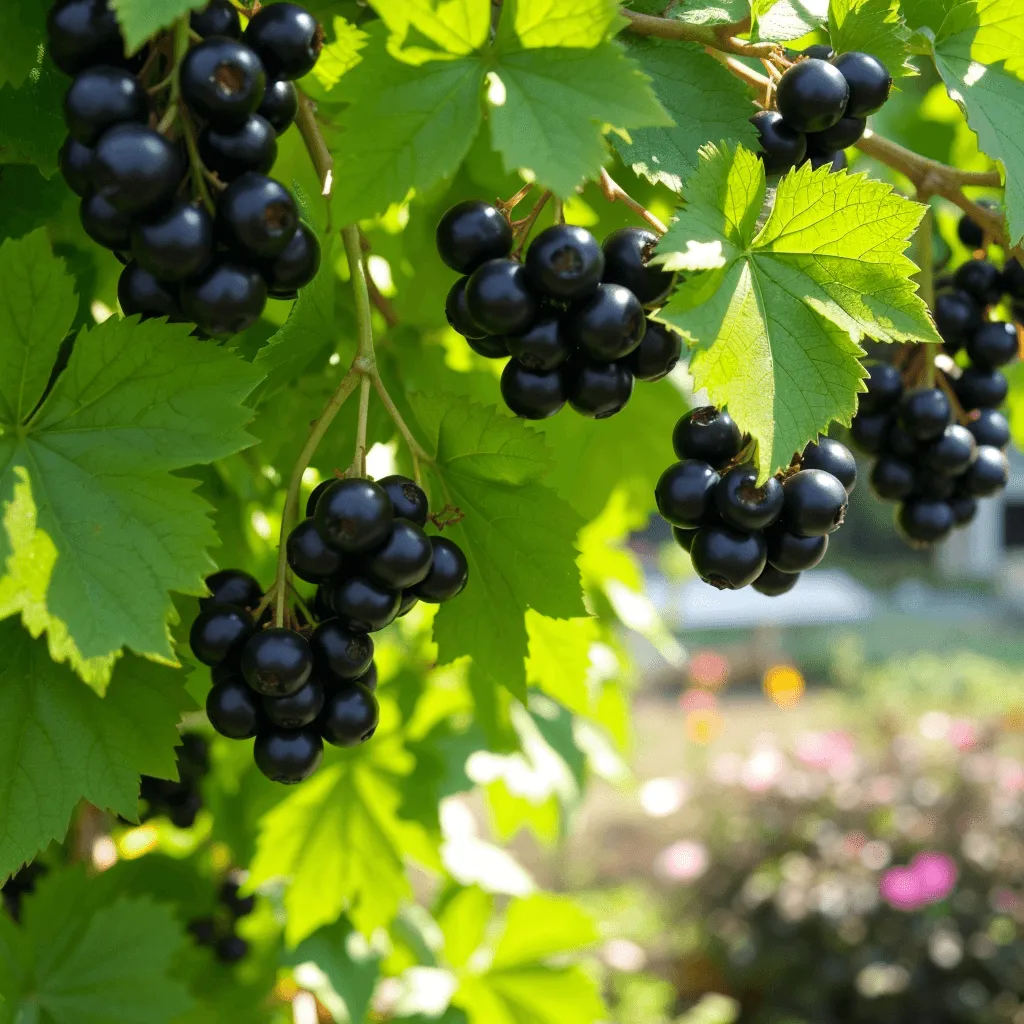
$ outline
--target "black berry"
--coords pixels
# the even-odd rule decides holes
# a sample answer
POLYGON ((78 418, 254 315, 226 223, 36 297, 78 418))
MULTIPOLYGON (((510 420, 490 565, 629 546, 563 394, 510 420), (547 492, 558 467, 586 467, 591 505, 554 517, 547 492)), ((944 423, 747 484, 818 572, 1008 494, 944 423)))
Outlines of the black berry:
POLYGON ((468 275, 488 261, 508 257, 513 247, 513 233, 508 219, 493 206, 484 202, 470 200, 458 204, 447 211, 441 219, 436 230, 436 242, 439 255, 446 265, 461 274, 468 275))
POLYGON ((279 136, 285 132, 295 120, 298 112, 298 94, 293 82, 283 79, 267 82, 263 99, 257 110, 258 114, 268 122, 279 136))
POLYGON ((574 306, 569 313, 570 330, 574 341, 582 351, 593 359, 608 362, 619 359, 629 354, 641 343, 646 327, 646 318, 640 302, 630 290, 620 285, 600 284, 593 296, 574 306))
POLYGON ((1017 300, 1024 300, 1024 267, 1015 257, 1011 257, 1006 260, 1002 273, 1002 288, 1004 293, 1017 300))
POLYGON ((208 693, 206 701, 206 713, 211 725, 217 733, 230 739, 243 740, 254 737, 262 720, 260 697, 240 678, 232 678, 215 684, 208 693))
POLYGON ((335 575, 341 570, 343 562, 342 555, 335 549, 327 546, 317 529, 313 519, 307 518, 293 529, 287 538, 286 547, 287 561, 294 574, 306 582, 317 583, 325 581, 335 575))
POLYGON ((870 486, 873 493, 882 500, 891 501, 899 501, 909 496, 915 490, 915 473, 912 465, 894 456, 884 455, 877 460, 872 468, 870 478, 870 486))
POLYGON ((530 245, 525 263, 529 280, 535 290, 555 300, 566 301, 584 299, 594 293, 601 281, 605 266, 604 254, 593 235, 583 228, 560 223, 546 229, 537 236, 530 245))
POLYGON ((149 115, 149 105, 147 93, 136 76, 120 67, 100 66, 86 69, 75 78, 65 95, 63 103, 65 121, 72 138, 87 146, 92 146, 106 130, 116 125, 127 123, 146 123, 149 115))
POLYGON ((256 53, 244 43, 228 38, 213 38, 205 40, 192 48, 181 63, 179 70, 181 94, 190 109, 212 124, 222 128, 241 125, 255 112, 262 102, 266 85, 266 75, 264 67, 256 53))
POLYGON ((688 552, 691 550, 694 539, 699 531, 696 529, 685 529, 673 526, 672 531, 673 538, 678 545, 684 550, 688 552))
POLYGON ((372 691, 362 684, 354 682, 335 686, 328 695, 318 722, 320 733, 325 741, 338 747, 353 747, 369 740, 375 732, 379 722, 379 705, 372 691))
POLYGON ((1009 423, 1003 414, 993 409, 979 409, 972 413, 967 428, 975 438, 977 444, 996 448, 1003 450, 1008 446, 1011 437, 1009 423))
POLYGON ((419 599, 411 592, 405 592, 402 596, 398 617, 401 617, 407 614, 419 603, 419 599))
POLYGON ((401 596, 397 591, 388 589, 362 577, 352 577, 333 582, 330 589, 330 602, 342 623, 355 632, 376 632, 386 627, 397 617, 401 602, 401 596))
POLYGON ((131 215, 145 214, 170 203, 184 175, 184 165, 179 148, 157 132, 143 125, 128 124, 112 127, 97 142, 92 163, 92 176, 96 191, 116 209, 131 215))
POLYGON ((232 916, 236 919, 248 916, 253 913, 256 907, 256 894, 241 895, 240 891, 241 887, 238 881, 232 878, 228 878, 223 883, 218 894, 218 901, 228 909, 232 916))
POLYGON ((924 448, 921 454, 921 462, 925 468, 941 475, 958 476, 969 467, 976 454, 976 443, 972 434, 964 427, 956 423, 946 427, 942 435, 924 448))
POLYGON ((658 236, 648 228, 628 227, 613 232, 605 238, 602 247, 605 263, 602 280, 606 283, 617 284, 629 289, 645 307, 658 306, 667 298, 676 281, 676 275, 658 266, 649 265, 658 241, 658 236))
POLYGON ((937 438, 951 421, 952 411, 949 400, 943 391, 937 388, 919 388, 904 395, 900 405, 899 415, 901 424, 915 438, 922 441, 928 441, 937 438))
POLYGON ((632 394, 634 383, 633 375, 624 361, 608 362, 593 360, 580 357, 573 360, 566 367, 566 385, 569 404, 577 413, 595 419, 604 419, 616 414, 624 408, 632 394))
POLYGON ((769 564, 751 585, 754 590, 766 596, 773 597, 782 595, 792 590, 799 581, 799 573, 786 573, 769 564))
POLYGON ((429 572, 432 560, 432 548, 429 539, 420 526, 407 520, 395 519, 390 534, 383 544, 367 556, 364 563, 366 573, 372 581, 390 589, 401 590, 409 588, 422 581, 429 572))
POLYGON ((306 512, 306 517, 312 517, 320 498, 335 481, 335 478, 326 478, 318 483, 314 488, 307 499, 306 512))
POLYGON ((949 534, 955 523, 953 512, 949 503, 943 500, 931 499, 916 499, 905 502, 897 508, 896 517, 897 528, 903 537, 913 546, 927 546, 941 540, 949 534))
POLYGON ((848 496, 841 482, 830 474, 821 470, 807 469, 788 477, 782 484, 785 499, 782 514, 782 521, 790 532, 810 537, 828 534, 839 528, 844 521, 848 503, 848 496))
POLYGON ((513 358, 504 367, 501 377, 500 388, 503 399, 511 411, 522 418, 537 420, 547 418, 562 410, 567 398, 565 383, 559 369, 541 372, 528 369, 513 358))
POLYGON ((480 338, 466 338, 468 346, 480 356, 490 359, 507 359, 509 354, 504 337, 499 335, 486 335, 480 338))
POLYGON ((212 259, 214 248, 213 220, 205 209, 186 202, 178 202, 158 218, 137 223, 132 231, 131 246, 135 261, 161 281, 178 281, 195 276, 204 270, 212 259))
POLYGON ((1017 324, 1002 322, 991 322, 984 324, 967 339, 966 350, 973 365, 983 369, 993 369, 1006 365, 1018 355, 1019 343, 1017 324))
POLYGON ((909 433, 899 422, 893 422, 889 429, 883 447, 886 452, 908 462, 916 462, 922 448, 927 442, 922 442, 909 433))
POLYGON ((715 505, 723 521, 737 530, 751 532, 763 529, 773 523, 779 516, 783 507, 783 488, 778 479, 770 476, 764 484, 758 485, 758 471, 750 466, 739 466, 726 473, 721 479, 714 492, 715 505))
POLYGON ((314 231, 304 222, 300 221, 295 233, 282 252, 264 267, 264 273, 268 286, 268 292, 271 297, 281 299, 292 299, 297 296, 298 290, 310 283, 318 275, 321 259, 321 245, 314 231))
POLYGON ((68 136, 62 146, 59 155, 59 164, 61 172, 67 184, 79 196, 86 196, 93 188, 91 170, 93 155, 93 150, 68 136))
POLYGON ((808 161, 814 170, 827 166, 830 173, 838 172, 848 167, 848 159, 844 151, 840 151, 828 153, 814 153, 809 156, 808 161))
POLYGON ((656 503, 661 516, 673 526, 690 530, 698 528, 715 519, 715 489, 720 479, 719 474, 707 463, 695 460, 687 460, 679 462, 665 470, 659 480, 655 490, 656 503))
POLYGON ((253 634, 255 625, 250 615, 245 610, 233 605, 213 605, 201 611, 193 623, 190 632, 190 647, 196 658, 205 665, 214 666, 239 653, 253 634))
POLYGON ((331 679, 349 680, 358 678, 368 671, 373 662, 374 648, 373 640, 365 633, 350 631, 338 619, 328 619, 320 624, 313 633, 309 641, 317 672, 327 681, 331 679))
POLYGON ((922 469, 916 473, 912 498, 948 501, 954 496, 958 485, 958 478, 937 474, 928 470, 922 469))
MULTIPOLYGON (((960 218, 957 229, 958 237, 965 247, 974 250, 982 249, 984 241, 984 232, 981 226, 971 218, 969 214, 965 213, 960 218)), ((993 211, 998 210, 998 203, 988 198, 978 199, 978 205, 993 211)))
POLYGON ((323 757, 323 745, 321 737, 315 732, 309 729, 290 731, 275 729, 264 732, 257 736, 254 746, 254 760, 260 771, 272 781, 284 784, 297 784, 310 776, 318 769, 323 757))
POLYGON ((958 348, 978 329, 982 326, 983 321, 982 312, 975 300, 964 291, 958 289, 940 293, 935 300, 934 317, 938 332, 946 343, 958 348))
POLYGON ((540 316, 524 333, 507 336, 504 340, 509 354, 528 370, 539 372, 553 370, 565 363, 573 351, 573 347, 567 335, 562 317, 555 315, 540 316))
POLYGON ((265 696, 278 697, 290 695, 300 689, 310 677, 313 666, 312 654, 308 643, 304 637, 293 630, 282 627, 272 627, 252 636, 245 645, 241 657, 241 671, 247 683, 257 692, 265 696))
POLYGON ((120 276, 118 283, 118 301, 125 316, 140 314, 143 320, 155 317, 166 317, 173 321, 181 321, 182 313, 176 292, 159 281, 151 274, 133 262, 126 265, 120 276))
POLYGON ((75 75, 87 68, 107 64, 118 65, 124 61, 124 44, 114 12, 106 0, 65 0, 65 2, 52 4, 47 17, 48 51, 56 66, 67 75, 75 75))
POLYGON ((804 132, 819 132, 831 127, 839 121, 847 111, 850 94, 850 87, 843 73, 835 66, 819 59, 810 58, 795 65, 786 71, 778 83, 776 97, 778 109, 783 118, 792 128, 804 132))
POLYGON ((282 697, 263 697, 263 708, 268 720, 275 725, 283 729, 299 729, 313 723, 323 708, 325 698, 324 687, 318 679, 313 676, 300 689, 289 695, 282 697))
POLYGON ((238 39, 241 35, 241 25, 238 11, 229 0, 213 0, 206 8, 192 13, 190 17, 190 28, 201 37, 220 36, 238 39))
POLYGON ((101 195, 93 193, 84 197, 79 208, 80 220, 85 231, 96 243, 108 249, 122 251, 130 248, 131 240, 132 219, 128 214, 116 209, 101 195))
POLYGON ((181 305, 186 314, 206 333, 212 336, 226 336, 244 331, 258 320, 265 306, 267 297, 266 282, 257 271, 240 263, 222 262, 215 264, 198 278, 183 284, 181 292, 181 305))
POLYGON ((813 568, 821 562, 827 552, 829 541, 828 535, 805 537, 792 533, 781 524, 777 524, 765 532, 767 548, 767 559, 769 563, 784 573, 798 573, 813 568))
POLYGON ((432 536, 430 540, 433 551, 432 565, 430 571, 424 580, 412 588, 412 592, 418 599, 428 603, 443 603, 455 597, 468 585, 469 566, 465 555, 459 546, 447 538, 432 536))
POLYGON ((844 53, 832 58, 832 65, 837 68, 846 80, 849 88, 849 98, 845 112, 850 117, 863 118, 880 110, 887 100, 891 91, 893 80, 884 64, 870 54, 855 51, 844 53))
POLYGON ((1003 404, 1008 394, 1008 381, 1004 374, 997 370, 985 370, 969 366, 953 384, 954 390, 963 408, 969 410, 988 408, 993 409, 1003 404))
POLYGON ((799 52, 803 56, 829 61, 834 55, 834 51, 830 44, 812 44, 799 52))
POLYGON ((800 464, 802 469, 818 469, 829 473, 840 480, 849 495, 856 486, 858 473, 856 459, 847 447, 836 440, 822 436, 818 441, 808 444, 801 455, 800 464))
POLYGON ((975 259, 966 262, 959 267, 954 277, 956 288, 967 294, 983 307, 998 303, 1002 294, 1002 283, 1000 270, 993 264, 983 259, 975 259))
POLYGON ((424 491, 415 481, 400 475, 391 475, 378 481, 379 486, 385 491, 393 506, 395 518, 408 520, 422 527, 426 525, 429 509, 427 497, 424 491))
POLYGON ((332 482, 318 501, 315 513, 316 526, 325 542, 339 551, 354 554, 369 551, 384 542, 390 532, 394 518, 394 510, 386 492, 382 487, 370 480, 353 478, 332 482))
POLYGON ((316 64, 323 45, 323 34, 315 18, 298 4, 284 2, 264 5, 251 19, 244 33, 245 42, 255 50, 271 77, 293 80, 308 74, 316 64))
POLYGON ((750 120, 758 131, 760 146, 758 154, 764 163, 766 174, 780 174, 803 162, 807 154, 807 136, 787 123, 778 111, 763 110, 752 116, 750 120))
POLYGON ((960 480, 961 493, 966 496, 978 498, 991 496, 998 493, 1006 487, 1009 477, 1009 465, 1005 454, 999 449, 982 445, 977 451, 976 459, 960 480))
POLYGON ((761 574, 766 564, 766 542, 762 532, 745 533, 724 525, 714 525, 699 530, 693 540, 690 551, 693 568, 705 582, 721 590, 737 590, 749 585, 761 574))
POLYGON ((831 160, 837 151, 844 150, 853 145, 862 137, 866 127, 865 118, 844 116, 832 127, 820 132, 811 133, 806 136, 808 152, 813 155, 827 155, 831 160))
POLYGON ((655 321, 647 319, 645 332, 640 344, 626 359, 626 363, 636 380, 651 382, 659 380, 668 375, 678 363, 682 350, 682 338, 679 333, 655 321))
POLYGON ((714 469, 721 469, 738 455, 743 445, 743 437, 738 427, 728 413, 706 405, 693 410, 683 415, 674 427, 672 440, 675 453, 680 460, 696 459, 708 462, 714 469))
POLYGON ((277 135, 271 124, 259 114, 252 114, 239 126, 232 125, 224 130, 209 125, 201 133, 198 140, 199 154, 205 166, 225 183, 231 182, 246 172, 265 174, 271 170, 277 157, 277 135))
POLYGON ((299 226, 298 210, 293 196, 285 186, 273 179, 253 172, 247 172, 235 180, 220 196, 217 211, 217 227, 221 240, 248 257, 254 256, 264 259, 276 258, 283 252, 299 226))
POLYGON ((855 447, 866 454, 878 454, 882 449, 886 440, 891 421, 890 413, 885 412, 877 413, 860 413, 852 420, 850 432, 851 439, 855 447))
POLYGON ((200 598, 199 602, 200 608, 206 608, 216 604, 232 604, 240 607, 252 609, 259 605, 263 596, 263 591, 258 581, 251 575, 241 570, 228 569, 219 571, 207 577, 205 583, 210 592, 209 596, 200 598))
POLYGON ((955 528, 968 525, 976 516, 978 509, 978 504, 975 499, 967 496, 956 496, 948 501, 953 514, 955 528))
MULTIPOLYGON (((372 692, 376 692, 378 685, 378 670, 375 662, 373 662, 365 673, 354 681, 363 686, 364 686, 372 692)), ((408 600, 403 599, 403 614, 413 605, 417 603, 417 599, 413 598, 408 600)))
POLYGON ((526 269, 523 265, 509 259, 497 258, 485 262, 474 271, 467 282, 466 291, 467 307, 472 320, 491 335, 504 335, 520 333, 528 328, 537 315, 538 303, 528 285, 526 269))
POLYGON ((447 295, 445 303, 445 312, 447 320, 452 329, 467 339, 485 339, 488 333, 471 318, 466 300, 466 285, 469 278, 461 277, 453 284, 447 295))

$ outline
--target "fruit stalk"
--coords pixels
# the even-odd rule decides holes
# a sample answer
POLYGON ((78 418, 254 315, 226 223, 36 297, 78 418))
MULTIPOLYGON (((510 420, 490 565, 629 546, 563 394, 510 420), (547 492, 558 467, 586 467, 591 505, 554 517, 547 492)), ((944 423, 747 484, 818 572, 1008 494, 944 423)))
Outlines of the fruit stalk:
POLYGON ((330 197, 333 185, 333 159, 316 119, 313 101, 302 90, 298 90, 298 110, 295 121, 321 182, 321 194, 326 198, 330 197))
POLYGON ((651 226, 658 234, 663 235, 668 231, 667 227, 660 219, 631 196, 602 168, 600 182, 604 196, 610 202, 621 202, 635 212, 651 226))

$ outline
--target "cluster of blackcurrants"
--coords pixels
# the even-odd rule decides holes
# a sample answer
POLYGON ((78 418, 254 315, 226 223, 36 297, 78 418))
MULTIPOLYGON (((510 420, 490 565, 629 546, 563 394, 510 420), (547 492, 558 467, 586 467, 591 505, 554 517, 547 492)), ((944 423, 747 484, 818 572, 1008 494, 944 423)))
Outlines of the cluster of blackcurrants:
POLYGON ((240 920, 254 912, 256 905, 255 895, 241 896, 241 884, 238 878, 229 875, 222 883, 218 891, 217 907, 212 914, 191 920, 187 926, 197 945, 212 949, 219 962, 230 965, 240 962, 249 953, 249 943, 237 933, 237 925, 240 920))
POLYGON ((704 582, 722 590, 739 590, 749 585, 766 596, 779 596, 793 589, 801 573, 819 564, 827 550, 830 535, 842 525, 857 477, 856 460, 843 444, 825 437, 809 445, 788 470, 759 485, 757 468, 742 460, 745 439, 729 414, 710 406, 692 410, 679 420, 673 432, 673 446, 679 461, 663 473, 654 492, 659 512, 672 526, 676 542, 689 553, 694 569, 704 582))
POLYGON ((681 336, 647 317, 644 309, 661 306, 674 285, 675 275, 648 264, 658 237, 645 228, 627 228, 611 233, 602 246, 583 228, 559 223, 542 231, 530 244, 524 263, 512 257, 515 236, 508 220, 496 207, 480 201, 465 201, 448 210, 437 227, 437 249, 444 263, 462 275, 448 293, 445 306, 448 322, 480 356, 497 359, 512 357, 503 370, 500 390, 508 407, 518 416, 540 420, 558 413, 566 403, 583 416, 600 419, 619 413, 631 396, 635 380, 656 381, 667 375, 680 359, 681 336))
POLYGON ((140 796, 146 802, 140 820, 144 822, 165 814, 177 828, 191 828, 203 804, 201 786, 202 779, 208 774, 210 767, 208 741, 197 733, 185 733, 177 753, 178 782, 146 776, 141 777, 140 796))
POLYGON ((827 44, 818 44, 804 50, 799 61, 786 70, 777 84, 775 95, 777 109, 760 111, 751 118, 760 136, 760 154, 768 174, 782 173, 809 159, 814 170, 825 165, 836 171, 847 166, 845 151, 862 137, 866 127, 866 118, 883 107, 889 96, 893 81, 884 64, 872 55, 856 51, 835 55, 827 44))
POLYGON ((14 921, 20 921, 22 900, 33 893, 40 878, 44 876, 48 870, 46 866, 38 861, 34 861, 27 864, 5 882, 0 890, 4 907, 14 921))
POLYGON ((342 747, 356 746, 371 738, 378 724, 377 677, 371 633, 384 628, 419 602, 440 603, 459 595, 468 581, 468 563, 461 549, 447 538, 425 534, 429 503, 423 490, 410 479, 395 475, 376 482, 357 478, 323 481, 308 498, 307 518, 292 531, 286 543, 287 560, 296 577, 318 585, 311 610, 298 609, 296 629, 255 621, 253 613, 263 602, 263 590, 253 577, 238 570, 224 570, 206 580, 212 594, 200 601, 201 611, 191 627, 190 644, 197 659, 212 668, 213 685, 205 705, 210 723, 219 734, 239 741, 255 737, 254 756, 258 768, 273 781, 296 784, 315 772, 323 757, 323 741, 342 747))
POLYGON ((123 41, 110 0, 57 0, 48 17, 50 51, 57 66, 74 79, 63 101, 69 135, 60 152, 60 167, 69 186, 81 197, 80 216, 86 234, 126 263, 117 288, 123 313, 194 323, 205 336, 225 336, 244 330, 259 318, 269 297, 290 299, 317 274, 321 249, 314 231, 301 220, 295 198, 287 187, 267 176, 277 157, 277 138, 297 117, 298 97, 293 80, 309 72, 318 58, 324 36, 315 18, 295 3, 275 3, 260 8, 243 32, 238 11, 228 0, 215 0, 191 17, 192 32, 200 38, 175 68, 165 46, 154 44, 134 59, 125 58, 123 41), (154 99, 166 95, 175 107, 163 121, 154 99))

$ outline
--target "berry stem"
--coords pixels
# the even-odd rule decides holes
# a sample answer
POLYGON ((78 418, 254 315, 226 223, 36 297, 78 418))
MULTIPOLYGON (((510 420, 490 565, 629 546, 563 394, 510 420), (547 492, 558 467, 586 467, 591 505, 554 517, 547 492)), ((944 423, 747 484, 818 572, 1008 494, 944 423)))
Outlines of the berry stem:
POLYGON ((670 40, 695 42, 717 50, 746 57, 759 58, 769 57, 781 52, 778 43, 753 43, 717 32, 714 27, 690 24, 681 21, 638 13, 621 7, 619 13, 629 21, 628 29, 636 34, 670 40))
POLYGON ((415 437, 404 420, 376 371, 373 376, 374 387, 381 401, 409 449, 413 460, 416 472, 417 482, 419 482, 419 462, 432 463, 432 459, 415 437))
POLYGON ((216 208, 207 185, 207 178, 208 172, 199 153, 193 124, 187 111, 182 107, 180 114, 180 120, 188 154, 192 181, 195 191, 210 215, 215 215, 216 208))
POLYGON ((544 207, 552 196, 551 191, 545 191, 536 202, 530 212, 523 220, 513 223, 514 236, 518 242, 514 257, 520 256, 530 233, 544 207))
POLYGON ((341 232, 348 262, 355 303, 358 349, 353 369, 362 374, 372 374, 376 369, 372 329, 371 306, 368 284, 368 279, 359 228, 355 223, 344 227, 341 232))
POLYGON ((635 212, 651 226, 658 234, 663 235, 668 231, 667 227, 660 219, 631 196, 602 168, 600 182, 604 196, 610 202, 620 202, 627 206, 635 212))
POLYGON ((296 124, 312 160, 321 183, 321 194, 326 198, 330 197, 333 187, 333 171, 334 161, 315 117, 315 103, 303 92, 298 90, 298 109, 296 117, 296 124))
POLYGON ((371 376, 365 373, 361 376, 360 389, 360 396, 357 426, 356 446, 353 467, 355 474, 361 477, 366 477, 366 464, 368 417, 371 386, 371 376))
POLYGON ((515 194, 507 200, 497 202, 494 207, 507 216, 534 188, 534 183, 528 183, 515 194))

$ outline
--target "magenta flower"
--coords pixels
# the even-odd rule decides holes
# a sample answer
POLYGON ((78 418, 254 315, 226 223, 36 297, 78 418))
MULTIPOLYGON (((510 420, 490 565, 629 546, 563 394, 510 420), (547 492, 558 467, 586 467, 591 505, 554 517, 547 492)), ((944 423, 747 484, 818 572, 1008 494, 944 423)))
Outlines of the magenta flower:
POLYGON ((904 911, 914 911, 924 905, 920 883, 911 867, 898 866, 888 869, 882 876, 879 889, 882 899, 896 909, 904 911))
POLYGON ((879 887, 880 897, 896 909, 909 912, 944 899, 953 891, 958 875, 957 866, 951 857, 941 852, 923 852, 915 857, 910 865, 890 868, 882 876, 879 887))

